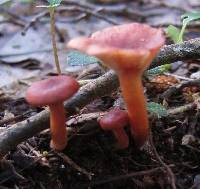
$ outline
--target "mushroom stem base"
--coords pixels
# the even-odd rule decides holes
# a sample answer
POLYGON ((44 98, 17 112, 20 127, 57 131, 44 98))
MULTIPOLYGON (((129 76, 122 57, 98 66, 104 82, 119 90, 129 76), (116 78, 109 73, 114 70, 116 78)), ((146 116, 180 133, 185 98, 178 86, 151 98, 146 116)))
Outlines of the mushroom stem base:
POLYGON ((65 115, 65 111, 63 103, 59 103, 50 106, 50 122, 51 138, 51 142, 50 144, 51 148, 52 148, 59 151, 63 150, 66 147, 67 143, 67 133, 65 125, 66 119, 65 115))
POLYGON ((122 94, 124 98, 128 112, 129 117, 131 126, 131 132, 134 137, 135 142, 136 146, 140 147, 144 145, 144 144, 148 138, 149 134, 148 117, 146 107, 146 102, 144 94, 143 89, 141 78, 141 76, 137 74, 133 73, 123 73, 118 75, 119 76, 121 91, 122 89, 122 94))
POLYGON ((113 133, 118 142, 117 145, 118 148, 120 149, 124 149, 128 147, 129 145, 129 139, 124 129, 125 128, 121 128, 113 130, 113 133))

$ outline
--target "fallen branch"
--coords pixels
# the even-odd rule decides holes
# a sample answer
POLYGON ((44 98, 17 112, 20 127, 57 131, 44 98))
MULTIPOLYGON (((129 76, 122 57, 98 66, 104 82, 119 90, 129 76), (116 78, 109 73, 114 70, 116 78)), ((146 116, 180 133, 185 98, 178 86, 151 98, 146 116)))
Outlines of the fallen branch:
MULTIPOLYGON (((0 156, 5 155, 9 151, 25 140, 35 135, 45 129, 49 128, 49 114, 47 110, 41 112, 34 116, 33 116, 26 120, 13 125, 0 134, 0 156)), ((108 73, 82 87, 79 91, 75 96, 65 103, 65 107, 69 115, 73 115, 72 114, 91 102, 95 99, 109 94, 113 91, 117 89, 119 85, 116 74, 112 71, 109 71, 108 73)), ((198 38, 182 43, 183 44, 165 46, 161 51, 158 56, 153 62, 151 67, 153 67, 178 60, 185 60, 197 58, 200 58, 200 38, 198 38)))
POLYGON ((165 99, 163 98, 167 99, 171 97, 171 96, 176 94, 182 90, 183 88, 188 87, 195 86, 199 88, 200 88, 200 79, 195 79, 197 80, 192 80, 183 82, 177 85, 171 87, 162 94, 162 98, 165 99))
POLYGON ((184 42, 180 44, 176 44, 168 45, 163 47, 158 55, 151 65, 151 67, 154 67, 162 65, 167 63, 171 63, 176 61, 185 60, 192 60, 199 59, 200 57, 200 38, 196 38, 184 42))
POLYGON ((183 113, 187 111, 188 111, 192 110, 196 108, 196 103, 195 102, 191 102, 193 103, 185 104, 185 105, 174 108, 169 109, 168 112, 169 115, 173 115, 183 113))

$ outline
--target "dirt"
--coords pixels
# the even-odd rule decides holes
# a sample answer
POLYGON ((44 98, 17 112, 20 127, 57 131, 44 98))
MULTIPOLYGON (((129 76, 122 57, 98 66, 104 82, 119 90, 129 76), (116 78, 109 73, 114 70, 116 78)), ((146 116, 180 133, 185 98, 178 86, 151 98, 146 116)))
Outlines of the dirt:
MULTIPOLYGON (((84 118, 79 122, 72 122, 69 127, 76 131, 70 139, 66 149, 61 153, 56 152, 49 148, 50 136, 49 130, 46 130, 20 144, 6 155, 0 163, 0 188, 40 189, 81 189, 87 188, 116 189, 120 188, 133 189, 168 189, 172 188, 172 180, 175 179, 176 187, 182 189, 196 189, 200 188, 200 116, 199 109, 192 108, 187 111, 181 112, 177 114, 170 114, 166 117, 160 118, 150 117, 150 124, 153 141, 149 142, 141 149, 136 148, 132 137, 128 128, 126 130, 131 140, 128 149, 120 150, 116 148, 116 142, 114 137, 111 132, 102 131, 99 126, 96 118, 88 119, 84 118), (157 155, 152 148, 152 144, 157 149, 157 155), (174 173, 170 175, 168 168, 174 173), (159 158, 165 163, 164 166, 159 158)), ((2 58, 2 63, 13 69, 13 60, 17 66, 21 70, 22 74, 15 75, 13 70, 13 77, 18 81, 18 85, 12 85, 14 81, 8 82, 0 89, 3 91, 0 97, 0 121, 14 117, 11 122, 6 122, 0 126, 4 128, 9 127, 14 123, 24 120, 44 109, 42 108, 33 108, 28 105, 24 99, 25 88, 33 81, 47 77, 56 71, 52 69, 52 59, 51 51, 40 53, 36 56, 34 47, 28 50, 34 52, 30 57, 26 51, 25 56, 9 59, 2 58), (36 73, 27 78, 23 74, 27 72, 31 73, 38 69, 40 74, 36 73), (33 58, 38 61, 37 67, 33 67, 33 58), (24 61, 29 62, 24 69, 24 61), (10 114, 5 114, 6 110, 10 114)), ((168 25, 168 23, 180 25, 179 18, 184 11, 192 8, 197 9, 199 4, 195 5, 195 1, 185 1, 183 5, 173 4, 173 8, 169 15, 167 14, 172 7, 167 4, 159 4, 160 1, 151 1, 147 6, 146 1, 133 2, 129 1, 125 2, 114 2, 104 3, 102 8, 112 10, 106 16, 118 22, 142 21, 154 25, 168 25), (128 6, 132 7, 137 14, 142 16, 137 19, 128 6), (157 10, 157 14, 152 13, 157 10), (123 13, 124 10, 128 11, 123 13)), ((73 21, 65 23, 61 21, 66 15, 73 19, 75 13, 64 13, 58 16, 58 28, 66 41, 70 38, 82 34, 86 35, 100 28, 103 28, 111 24, 103 20, 99 20, 90 15, 88 15, 77 24, 73 21)), ((164 91, 154 88, 153 83, 145 83, 146 89, 146 95, 149 102, 153 101, 163 104, 169 109, 190 103, 191 98, 194 93, 199 94, 200 89, 187 93, 180 92, 166 100, 161 97, 164 91)), ((104 112, 112 108, 114 103, 119 98, 119 93, 115 93, 110 96, 106 96, 96 100, 84 108, 80 114, 104 112)), ((185 62, 174 64, 171 73, 190 79, 190 76, 200 70, 199 62, 195 60, 189 63, 185 62)), ((5 37, 8 38, 15 36, 16 32, 21 32, 24 26, 19 30, 14 23, 7 28, 0 24, 0 38, 2 46, 7 49, 5 37)), ((44 28, 48 32, 48 17, 44 17, 42 21, 46 24, 41 30, 42 23, 35 24, 37 27, 33 29, 34 35, 44 36, 44 28)), ((61 49, 60 56, 62 67, 64 71, 70 67, 65 64, 65 43, 58 42, 61 49)), ((22 13, 23 19, 27 13, 25 10, 32 8, 28 5, 18 5, 14 4, 9 8, 12 10, 17 10, 22 13), (24 9, 19 11, 19 7, 24 9)), ((79 71, 75 70, 72 74, 78 76, 82 75, 84 67, 81 67, 79 71)), ((49 48, 48 39, 44 39, 45 43, 41 45, 49 48)), ((91 78, 93 73, 89 73, 84 79, 91 78)), ((27 18, 36 13, 34 8, 27 18)), ((98 8, 101 4, 93 4, 91 5, 98 8)), ((195 31, 195 35, 199 36, 199 29, 195 31)), ((26 47, 20 42, 23 51, 26 47)), ((191 34, 193 37, 193 32, 188 32, 187 36, 191 34)), ((40 46, 42 41, 38 41, 38 45, 40 46)), ((95 78, 100 75, 96 74, 95 78)))

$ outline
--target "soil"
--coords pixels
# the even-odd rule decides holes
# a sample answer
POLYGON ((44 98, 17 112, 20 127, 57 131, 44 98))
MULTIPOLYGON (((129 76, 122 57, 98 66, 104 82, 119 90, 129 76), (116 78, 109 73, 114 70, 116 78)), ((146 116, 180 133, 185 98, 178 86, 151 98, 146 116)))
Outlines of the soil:
MULTIPOLYGON (((152 138, 141 150, 136 148, 128 127, 126 131, 131 141, 128 149, 121 150, 117 149, 115 139, 111 132, 106 132, 100 129, 98 124, 97 117, 88 119, 87 114, 103 112, 113 108, 115 101, 120 97, 120 93, 115 93, 109 96, 105 96, 84 107, 80 114, 74 116, 79 120, 79 115, 83 115, 83 119, 76 121, 72 121, 69 126, 74 131, 65 150, 62 152, 56 152, 49 148, 50 136, 49 130, 46 130, 20 144, 3 158, 0 163, 0 188, 5 189, 9 188, 18 189, 82 189, 86 188, 105 189, 168 189, 173 188, 173 179, 175 179, 177 189, 196 189, 200 188, 200 114, 198 108, 192 108, 186 111, 159 118, 149 115, 152 138)), ((25 102, 23 94, 25 89, 20 87, 19 91, 22 91, 19 96, 15 94, 5 98, 0 98, 0 121, 4 120, 6 116, 5 110, 10 113, 8 117, 10 121, 2 123, 1 127, 9 127, 14 123, 24 120, 44 109, 42 108, 32 108, 25 102)), ((183 106, 191 102, 191 98, 194 93, 199 94, 200 89, 198 88, 194 91, 190 91, 186 93, 179 92, 167 99, 163 99, 162 95, 170 86, 165 86, 164 91, 145 79, 146 93, 148 101, 163 104, 169 109, 176 107, 183 106)), ((64 31, 65 40, 81 33, 85 35, 98 28, 108 25, 108 22, 98 25, 93 18, 85 19, 81 22, 80 26, 76 28, 74 24, 69 30, 67 35, 64 31), (90 23, 89 29, 84 25, 85 30, 83 33, 83 25, 90 23)), ((185 62, 174 64, 170 74, 178 75, 188 78, 194 73, 200 70, 199 62, 195 60, 190 62, 185 62)), ((52 64, 38 60, 44 63, 39 65, 40 70, 43 74, 41 76, 37 75, 28 79, 28 84, 35 80, 47 77, 52 74, 52 64)), ((113 14, 111 18, 117 18, 118 20, 133 21, 134 15, 129 13, 122 14, 117 11, 118 3, 109 1, 109 6, 113 6, 113 14)), ((164 21, 158 17, 144 19, 145 15, 140 20, 151 24, 155 24, 156 20, 164 21)), ((171 7, 164 5, 165 9, 159 3, 155 9, 160 13, 162 10, 169 11, 171 7)), ((95 71, 87 75, 86 79, 96 77, 103 73, 95 71)), ((144 1, 138 2, 138 4, 134 3, 134 7, 144 9, 144 1)), ((25 62, 21 61, 15 61, 17 67, 23 68, 25 62)), ((36 68, 31 67, 31 62, 25 63, 31 73, 36 68)), ((199 35, 199 30, 186 34, 192 38, 192 34, 199 35)), ((180 17, 178 6, 174 14, 175 18, 180 17)), ((72 74, 78 77, 84 72, 80 70, 72 74)), ((23 12, 27 7, 20 6, 22 10, 16 7, 12 8, 23 12)), ((60 21, 58 27, 62 32, 63 26, 60 21)), ((11 88, 5 88, 4 93, 10 92, 11 88)), ((5 37, 4 30, 0 31, 3 37, 5 37)), ((99 4, 93 4, 93 6, 99 6, 99 4)), ((179 9, 185 9, 184 5, 179 9)), ((153 13, 147 10, 148 14, 153 13)), ((5 39, 1 44, 5 44, 5 39)), ((65 60, 65 55, 61 59, 65 60)), ((64 69, 67 67, 63 64, 64 69)), ((12 30, 19 30, 15 28, 12 30)))

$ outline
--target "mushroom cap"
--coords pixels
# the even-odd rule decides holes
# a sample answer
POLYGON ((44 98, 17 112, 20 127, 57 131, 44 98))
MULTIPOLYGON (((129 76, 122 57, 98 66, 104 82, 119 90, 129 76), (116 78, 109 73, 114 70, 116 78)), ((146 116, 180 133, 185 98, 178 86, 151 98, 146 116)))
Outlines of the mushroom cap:
POLYGON ((79 88, 79 85, 77 81, 72 77, 68 76, 62 76, 64 75, 60 76, 54 76, 44 80, 33 83, 28 89, 26 93, 26 99, 28 103, 34 106, 41 106, 55 104, 61 102, 70 98, 73 94, 77 92, 79 88))
POLYGON ((117 108, 115 109, 114 109, 110 111, 102 117, 99 121, 101 128, 105 130, 109 130, 122 128, 127 124, 129 123, 129 119, 128 114, 126 111, 121 110, 117 108))
POLYGON ((116 71, 137 69, 142 71, 148 67, 151 62, 156 54, 164 43, 165 40, 161 29, 153 28, 145 24, 131 23, 132 24, 127 24, 116 26, 111 27, 104 29, 101 31, 96 32, 89 37, 81 37, 70 40, 67 45, 69 48, 73 48, 82 51, 99 58, 109 67, 116 71))

